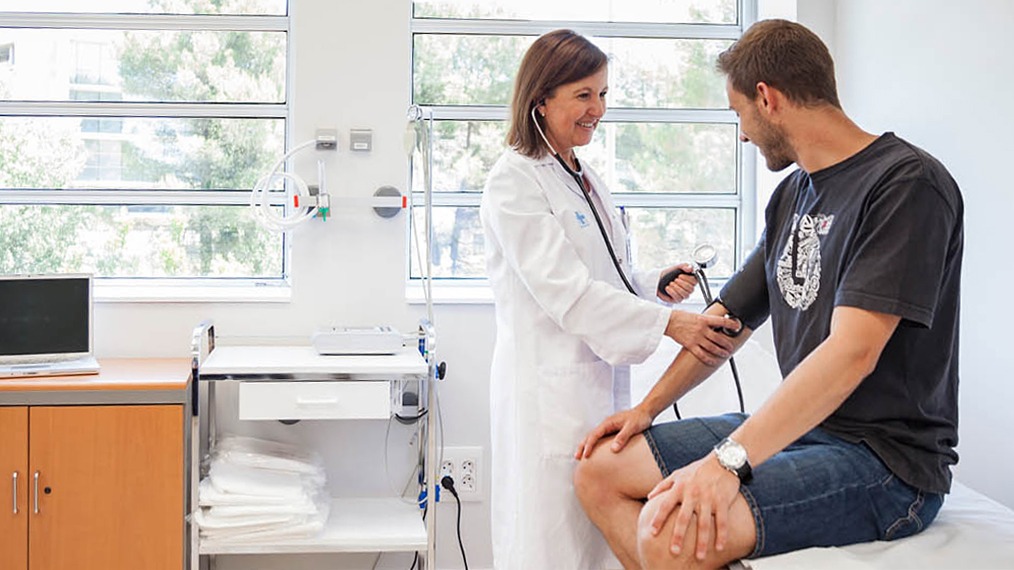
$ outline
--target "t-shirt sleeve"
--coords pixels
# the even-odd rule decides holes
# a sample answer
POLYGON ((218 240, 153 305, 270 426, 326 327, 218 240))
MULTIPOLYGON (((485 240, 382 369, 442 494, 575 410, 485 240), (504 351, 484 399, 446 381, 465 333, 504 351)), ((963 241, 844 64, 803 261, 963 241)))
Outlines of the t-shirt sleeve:
POLYGON ((850 306, 898 316, 914 324, 928 328, 932 325, 949 246, 956 223, 956 213, 926 178, 916 176, 891 182, 872 194, 862 213, 855 235, 848 249, 835 301, 835 306, 850 306))

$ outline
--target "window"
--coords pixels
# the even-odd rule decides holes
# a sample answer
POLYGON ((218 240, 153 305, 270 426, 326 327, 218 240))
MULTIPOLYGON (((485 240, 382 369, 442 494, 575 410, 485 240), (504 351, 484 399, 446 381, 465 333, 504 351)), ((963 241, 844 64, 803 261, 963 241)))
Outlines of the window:
MULTIPOLYGON (((482 236, 478 208, 486 174, 503 150, 513 78, 525 50, 538 35, 557 28, 572 28, 587 36, 610 56, 609 110, 590 145, 577 151, 606 181, 617 205, 624 208, 630 221, 632 253, 637 267, 665 266, 688 259, 695 246, 706 242, 716 246, 720 259, 710 275, 720 279, 731 275, 754 233, 753 158, 740 150, 736 115, 727 107, 724 78, 715 70, 716 56, 738 38, 756 12, 753 0, 583 0, 579 2, 538 2, 534 0, 460 0, 455 2, 414 0, 412 27, 413 55, 413 103, 428 108, 433 117, 433 275, 448 282, 485 278, 482 236)), ((414 203, 422 204, 423 179, 419 164, 413 166, 414 203)), ((410 256, 411 277, 421 276, 415 256, 410 256)), ((422 227, 423 211, 418 206, 412 218, 422 227)))
POLYGON ((249 189, 284 150, 288 110, 286 95, 288 18, 286 0, 91 0, 37 0, 27 4, 32 12, 0 12, 0 55, 7 53, 8 68, 0 67, 0 273, 47 272, 89 272, 101 277, 213 279, 280 282, 286 275, 285 237, 261 228, 249 214, 249 189), (19 47, 16 61, 11 57, 14 44, 19 47))

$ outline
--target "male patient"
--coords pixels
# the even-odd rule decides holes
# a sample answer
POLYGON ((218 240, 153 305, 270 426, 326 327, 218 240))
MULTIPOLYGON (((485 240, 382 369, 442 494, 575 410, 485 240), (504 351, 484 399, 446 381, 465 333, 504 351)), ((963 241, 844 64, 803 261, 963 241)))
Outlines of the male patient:
POLYGON ((889 132, 878 136, 862 131, 840 108, 830 53, 817 36, 799 24, 774 20, 758 22, 717 60, 726 79, 730 107, 740 116, 741 140, 755 143, 774 172, 795 163, 800 168, 781 181, 766 209, 766 229, 758 245, 706 312, 736 317, 745 325, 735 341, 737 348, 770 316, 783 383, 755 414, 694 418, 651 426, 653 418, 715 371, 683 349, 640 405, 607 418, 579 444, 575 488, 584 507, 626 568, 717 568, 740 558, 767 556, 803 548, 896 539, 918 533, 933 521, 951 484, 950 466, 957 461, 958 321, 963 205, 958 187, 943 166, 930 155, 889 132))

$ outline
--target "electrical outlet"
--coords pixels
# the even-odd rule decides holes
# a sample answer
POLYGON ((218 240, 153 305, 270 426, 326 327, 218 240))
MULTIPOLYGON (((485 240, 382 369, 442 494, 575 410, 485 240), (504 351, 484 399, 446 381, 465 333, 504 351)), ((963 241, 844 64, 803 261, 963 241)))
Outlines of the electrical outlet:
MULTIPOLYGON (((450 475, 454 480, 456 490, 461 501, 471 501, 476 502, 482 500, 481 486, 482 468, 482 447, 444 447, 440 467, 440 479, 445 475, 450 475)), ((454 499, 448 493, 442 496, 442 502, 454 499)))

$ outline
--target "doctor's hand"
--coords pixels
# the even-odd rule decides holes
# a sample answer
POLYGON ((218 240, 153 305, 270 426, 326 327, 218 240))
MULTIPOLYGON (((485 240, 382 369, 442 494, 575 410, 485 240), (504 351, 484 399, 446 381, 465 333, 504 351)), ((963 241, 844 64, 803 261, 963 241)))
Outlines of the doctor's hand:
POLYGON ((717 329, 725 328, 734 331, 742 328, 737 320, 713 315, 693 313, 679 310, 673 310, 670 315, 665 334, 689 351, 702 362, 710 366, 717 366, 733 354, 734 346, 731 338, 717 329))
POLYGON ((610 448, 614 453, 619 451, 624 447, 631 437, 642 432, 651 426, 654 417, 639 406, 615 413, 604 420, 583 439, 578 448, 575 458, 579 460, 590 456, 598 441, 610 434, 616 433, 610 448))
POLYGON ((722 467, 713 452, 708 455, 676 471, 659 483, 648 495, 649 501, 658 498, 658 509, 651 521, 651 532, 656 537, 670 517, 675 517, 670 549, 677 555, 684 547, 695 548, 697 559, 704 560, 713 534, 715 551, 723 550, 728 539, 728 525, 731 507, 739 491, 740 482, 736 475, 722 467), (696 544, 684 545, 683 541, 696 513, 697 537, 696 544))
POLYGON ((685 263, 667 268, 660 273, 664 276, 672 272, 678 270, 683 272, 677 278, 673 279, 663 286, 661 282, 658 291, 658 297, 663 301, 670 303, 679 303, 688 298, 693 292, 697 284, 697 279, 693 274, 693 269, 690 264, 685 263))

